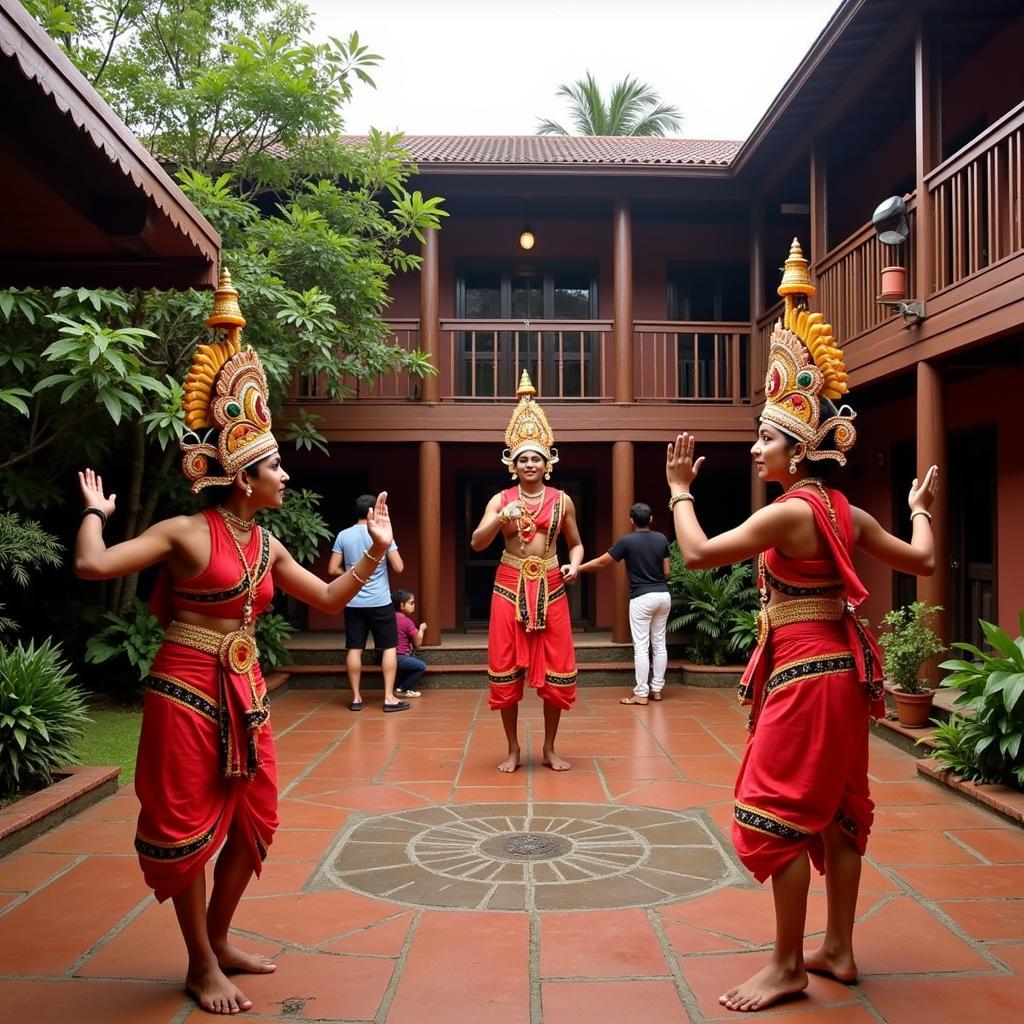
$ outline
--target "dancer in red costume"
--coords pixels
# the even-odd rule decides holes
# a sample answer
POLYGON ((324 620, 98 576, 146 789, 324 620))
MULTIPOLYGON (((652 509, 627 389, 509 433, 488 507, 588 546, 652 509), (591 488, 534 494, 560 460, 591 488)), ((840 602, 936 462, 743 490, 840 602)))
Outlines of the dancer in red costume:
POLYGON ((853 410, 831 404, 847 392, 842 356, 821 313, 809 313, 806 298, 814 293, 798 242, 794 240, 779 293, 786 298, 785 320, 772 333, 766 381, 766 403, 752 451, 759 479, 782 484, 787 492, 735 529, 708 540, 698 522, 691 490, 704 458, 694 459, 694 438, 683 432, 668 447, 666 468, 677 540, 688 567, 712 567, 758 557, 758 579, 762 600, 757 647, 744 675, 740 698, 752 705, 749 740, 736 782, 733 838, 739 857, 760 882, 772 878, 777 940, 768 966, 719 998, 722 1005, 736 1011, 761 1010, 806 988, 808 968, 850 983, 858 976, 852 941, 861 863, 874 813, 867 782, 869 716, 885 712, 876 643, 858 621, 856 609, 867 595, 850 559, 855 547, 898 571, 928 575, 935 569, 930 512, 939 477, 934 465, 912 485, 908 498, 914 536, 909 544, 893 536, 822 479, 830 461, 843 465, 856 437, 853 410), (804 956, 803 944, 810 862, 826 877, 828 916, 823 946, 804 956))
POLYGON ((275 585, 311 605, 335 614, 357 593, 387 549, 393 535, 383 492, 367 519, 372 544, 354 567, 328 585, 298 565, 280 542, 253 522, 259 509, 280 508, 287 481, 266 407, 267 380, 256 352, 239 346, 243 320, 228 273, 223 270, 209 326, 215 329, 215 343, 199 346, 185 386, 186 435, 182 442, 183 469, 195 493, 203 490, 221 503, 199 514, 163 520, 132 540, 107 548, 101 530, 115 510, 116 495, 106 495, 101 477, 89 468, 78 475, 86 506, 76 544, 75 571, 86 579, 111 579, 162 563, 152 609, 165 625, 165 638, 153 664, 144 709, 135 784, 141 807, 135 844, 145 878, 160 902, 171 898, 189 956, 185 986, 205 1011, 227 1015, 250 1009, 252 1003, 224 972, 270 973, 276 966, 229 943, 229 929, 235 909, 254 872, 258 877, 277 825, 276 759, 266 694, 252 624, 270 602, 275 585), (212 891, 207 907, 205 866, 219 849, 212 891))
POLYGON ((525 370, 517 394, 521 399, 506 431, 506 449, 502 459, 517 483, 492 497, 470 542, 474 550, 485 550, 500 533, 504 540, 504 550, 496 574, 491 606, 488 640, 489 703, 492 709, 500 710, 509 754, 498 766, 499 772, 512 773, 519 767, 521 755, 518 737, 518 709, 526 684, 537 690, 544 703, 543 763, 558 772, 570 769, 570 763, 556 754, 554 747, 561 714, 572 706, 576 697, 576 665, 565 584, 575 581, 583 555, 573 503, 567 494, 544 484, 559 456, 544 412, 533 398, 535 391, 525 370), (555 550, 560 532, 569 544, 569 563, 559 567, 555 550))

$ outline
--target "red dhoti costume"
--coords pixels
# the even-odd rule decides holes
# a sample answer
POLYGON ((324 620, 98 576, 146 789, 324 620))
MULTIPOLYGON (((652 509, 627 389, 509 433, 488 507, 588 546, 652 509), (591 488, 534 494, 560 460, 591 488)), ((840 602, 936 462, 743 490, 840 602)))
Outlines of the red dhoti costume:
MULTIPOLYGON (((253 638, 242 630, 227 634, 179 621, 168 621, 176 610, 187 609, 216 617, 241 619, 248 589, 233 540, 218 512, 206 511, 211 541, 211 558, 205 572, 186 580, 172 581, 164 574, 153 603, 153 611, 166 625, 165 639, 150 670, 137 761, 135 787, 141 806, 135 843, 145 879, 161 902, 182 892, 198 875, 229 834, 249 850, 254 871, 258 876, 278 823, 275 747, 268 719, 268 700, 253 638)), ((274 588, 269 570, 270 537, 258 526, 243 551, 255 587, 253 612, 256 616, 270 604, 274 588)))
MULTIPOLYGON (((488 638, 488 675, 490 684, 489 705, 494 710, 508 707, 522 700, 525 683, 536 689, 542 699, 567 711, 575 702, 577 673, 567 597, 556 557, 552 556, 561 524, 564 505, 564 492, 548 487, 542 506, 534 518, 538 533, 544 531, 546 538, 545 555, 520 558, 504 552, 496 573, 491 605, 488 638)), ((518 500, 518 490, 514 487, 502 492, 502 506, 518 500)))
POLYGON ((741 697, 752 702, 751 733, 736 783, 733 840, 741 861, 762 882, 806 850, 818 871, 824 874, 824 852, 821 832, 835 821, 863 855, 874 814, 867 781, 869 716, 882 717, 884 705, 877 645, 856 618, 855 608, 868 595, 850 560, 854 537, 849 505, 841 493, 827 490, 828 499, 806 487, 784 495, 777 500, 804 500, 812 507, 818 529, 830 546, 832 557, 824 560, 795 560, 774 548, 763 554, 759 566, 761 585, 792 598, 762 610, 758 644, 744 674, 741 697))

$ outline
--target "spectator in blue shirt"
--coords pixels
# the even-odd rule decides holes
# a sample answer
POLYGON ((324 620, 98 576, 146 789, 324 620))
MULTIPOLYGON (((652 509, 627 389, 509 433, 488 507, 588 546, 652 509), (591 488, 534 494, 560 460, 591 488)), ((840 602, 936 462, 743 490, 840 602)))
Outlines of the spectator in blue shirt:
MULTIPOLYGON (((388 572, 389 567, 396 575, 405 569, 396 544, 393 540, 385 555, 376 566, 357 595, 349 602, 344 611, 346 635, 346 668, 352 692, 351 711, 362 711, 361 684, 362 654, 368 635, 372 634, 376 648, 382 652, 382 671, 384 686, 384 712, 394 712, 408 709, 411 704, 396 697, 394 690, 397 668, 397 628, 388 572)), ((338 576, 357 563, 371 545, 366 523, 368 512, 376 502, 375 495, 363 495, 356 499, 357 523, 337 534, 328 568, 329 575, 338 576)))

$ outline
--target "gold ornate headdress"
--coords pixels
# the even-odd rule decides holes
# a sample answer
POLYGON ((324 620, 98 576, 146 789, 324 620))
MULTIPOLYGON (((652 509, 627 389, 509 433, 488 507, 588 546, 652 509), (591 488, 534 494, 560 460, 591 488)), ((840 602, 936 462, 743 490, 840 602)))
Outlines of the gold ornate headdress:
POLYGON ((808 264, 798 241, 794 238, 778 292, 785 300, 784 317, 775 324, 770 340, 765 387, 766 403, 760 419, 772 424, 806 445, 806 458, 811 461, 834 459, 842 466, 846 463, 845 454, 856 442, 855 412, 846 404, 837 409, 833 402, 848 393, 847 376, 842 352, 836 345, 831 325, 825 323, 823 313, 808 311, 807 300, 815 291, 808 274, 808 264), (835 448, 820 448, 824 440, 832 430, 835 448))
POLYGON ((538 453, 546 460, 548 471, 558 461, 559 455, 554 445, 554 435, 543 409, 534 399, 536 392, 527 371, 523 370, 517 393, 519 400, 505 433, 506 447, 502 455, 502 461, 508 468, 511 475, 515 476, 514 462, 522 452, 531 451, 538 453))
POLYGON ((268 386, 263 366, 256 352, 248 347, 243 351, 240 342, 241 331, 245 324, 229 272, 222 268, 214 300, 213 314, 205 322, 215 335, 212 344, 198 344, 184 388, 184 408, 187 431, 179 444, 183 452, 182 467, 194 494, 208 486, 230 484, 237 472, 278 451, 278 444, 271 431, 271 418, 267 404, 268 386), (219 463, 224 476, 211 475, 211 459, 219 463))

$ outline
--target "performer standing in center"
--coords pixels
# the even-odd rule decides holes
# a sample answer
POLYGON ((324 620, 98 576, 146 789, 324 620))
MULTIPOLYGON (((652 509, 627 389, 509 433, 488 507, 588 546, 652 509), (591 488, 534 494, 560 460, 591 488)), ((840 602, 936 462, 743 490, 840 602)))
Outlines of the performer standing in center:
POLYGON ((488 637, 489 704, 492 710, 500 710, 509 754, 498 766, 499 772, 512 773, 520 766, 521 754, 518 738, 518 709, 526 683, 537 690, 544 703, 543 763, 557 772, 570 769, 570 763, 556 754, 554 747, 561 714, 575 703, 577 670, 565 584, 575 581, 584 555, 573 502, 566 493, 545 484, 559 455, 544 411, 534 399, 535 390, 525 369, 517 393, 520 400, 505 433, 506 447, 502 459, 516 483, 491 498, 470 542, 473 550, 482 551, 501 533, 505 544, 493 589, 488 637), (569 563, 559 567, 555 547, 560 532, 569 545, 569 563))
POLYGON ((850 560, 855 547, 899 572, 929 575, 935 570, 930 508, 937 490, 937 467, 931 466, 920 483, 915 478, 908 497, 913 538, 909 544, 895 537, 826 482, 856 441, 853 409, 832 404, 848 392, 843 358, 821 313, 808 312, 807 299, 814 291, 799 243, 794 239, 779 292, 785 299, 785 315, 771 336, 765 387, 766 402, 752 452, 759 479, 782 484, 786 492, 735 529, 708 540, 699 524, 691 489, 704 458, 694 459, 694 438, 683 432, 668 447, 666 471, 676 534, 682 556, 690 568, 709 568, 757 557, 762 608, 758 620, 758 644, 743 677, 741 700, 752 705, 749 739, 735 788, 733 841, 741 860, 760 882, 772 878, 776 925, 775 946, 768 966, 721 996, 720 1004, 733 1011, 757 1011, 806 988, 808 968, 850 983, 858 976, 852 940, 862 860, 874 814, 867 779, 869 717, 885 714, 877 645, 858 620, 856 608, 868 595, 850 560), (828 915, 822 947, 804 956, 803 943, 811 860, 826 879, 828 915))

